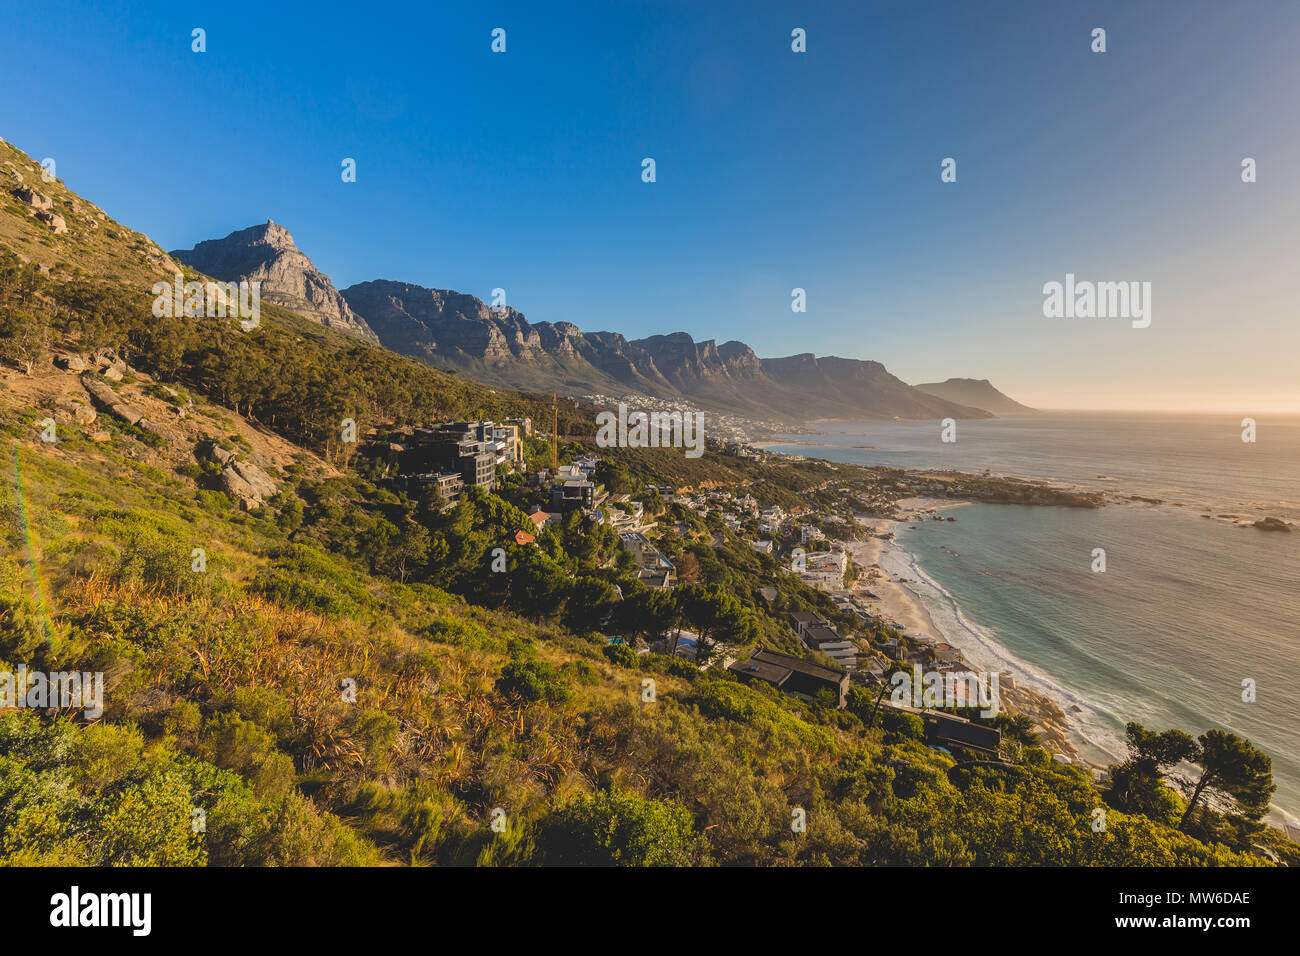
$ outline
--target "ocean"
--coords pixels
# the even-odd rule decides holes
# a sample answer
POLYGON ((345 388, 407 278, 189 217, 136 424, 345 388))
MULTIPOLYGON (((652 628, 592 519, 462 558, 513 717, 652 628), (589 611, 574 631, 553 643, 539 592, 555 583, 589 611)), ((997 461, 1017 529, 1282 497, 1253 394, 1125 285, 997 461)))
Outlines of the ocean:
POLYGON ((1124 723, 1135 720, 1152 729, 1181 728, 1194 736, 1213 726, 1245 736, 1272 758, 1275 816, 1300 817, 1300 533, 1267 532, 1200 515, 1277 516, 1293 521, 1300 513, 1300 419, 1258 418, 1256 443, 1242 443, 1240 416, 1060 414, 958 423, 957 443, 941 444, 938 423, 831 423, 820 436, 797 435, 797 443, 770 446, 773 450, 862 464, 918 468, 942 467, 1052 479, 1064 484, 1160 500, 1087 509, 976 504, 950 511, 956 522, 919 521, 903 527, 881 563, 892 576, 909 577, 939 630, 979 669, 1011 670, 1019 682, 1043 690, 1066 709, 1083 756, 1103 764, 1124 757, 1124 723), (1092 571, 1094 548, 1106 549, 1106 571, 1092 571), (1243 702, 1243 681, 1254 681, 1255 701, 1243 702))

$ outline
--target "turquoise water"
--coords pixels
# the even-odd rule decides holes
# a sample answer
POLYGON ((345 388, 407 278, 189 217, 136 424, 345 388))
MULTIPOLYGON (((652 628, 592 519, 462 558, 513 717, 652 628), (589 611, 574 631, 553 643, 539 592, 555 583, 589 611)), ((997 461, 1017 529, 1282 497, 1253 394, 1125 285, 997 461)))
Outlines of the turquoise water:
MULTIPOLYGON (((1248 737, 1274 760, 1275 808, 1294 820, 1300 813, 1300 535, 1271 533, 1198 517, 1200 506, 1245 508, 1248 501, 1263 513, 1284 513, 1300 471, 1300 427, 1291 432, 1297 447, 1272 448, 1244 469, 1223 463, 1239 450, 1220 443, 1219 422, 1181 423, 1172 439, 1160 421, 1109 419, 1104 429, 1060 419, 1037 423, 1033 433, 1054 435, 1050 445, 1015 446, 1016 427, 992 422, 997 438, 964 453, 994 470, 1090 483, 1097 474, 1125 473, 1129 481, 1110 490, 1144 494, 1160 487, 1163 497, 1186 502, 1183 508, 1115 505, 1096 510, 971 504, 948 512, 956 522, 918 521, 899 530, 899 549, 881 563, 893 574, 912 577, 937 626, 981 669, 1008 669, 1061 702, 1083 740, 1082 754, 1101 763, 1123 755, 1123 723, 1133 719, 1159 731, 1175 726, 1195 735, 1215 726, 1248 737), (1093 548, 1106 549, 1105 573, 1091 571, 1093 548), (1241 701, 1245 678, 1257 685, 1254 703, 1241 701), (994 468, 992 451, 1000 446, 1002 469, 994 468)), ((863 462, 866 453, 889 455, 889 449, 856 449, 836 433, 825 447, 800 446, 792 451, 839 460, 933 468, 927 433, 872 424, 872 445, 894 445, 907 453, 888 461, 863 462)))

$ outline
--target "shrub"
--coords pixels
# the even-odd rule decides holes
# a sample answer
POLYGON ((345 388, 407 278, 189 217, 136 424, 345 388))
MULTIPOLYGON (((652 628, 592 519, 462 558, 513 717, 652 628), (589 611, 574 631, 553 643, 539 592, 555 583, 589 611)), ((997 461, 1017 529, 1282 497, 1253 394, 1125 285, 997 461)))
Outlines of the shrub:
POLYGON ((608 644, 602 648, 602 652, 609 661, 615 665, 627 668, 639 668, 639 658, 635 651, 629 646, 625 644, 608 644))
POLYGON ((570 699, 571 691, 555 666, 544 661, 515 659, 506 664, 495 685, 497 690, 503 694, 531 703, 545 700, 550 703, 561 703, 570 699))
POLYGON ((686 809, 670 801, 645 798, 633 792, 613 789, 578 798, 554 813, 543 825, 540 850, 544 863, 554 865, 600 866, 682 866, 707 862, 707 849, 686 809))

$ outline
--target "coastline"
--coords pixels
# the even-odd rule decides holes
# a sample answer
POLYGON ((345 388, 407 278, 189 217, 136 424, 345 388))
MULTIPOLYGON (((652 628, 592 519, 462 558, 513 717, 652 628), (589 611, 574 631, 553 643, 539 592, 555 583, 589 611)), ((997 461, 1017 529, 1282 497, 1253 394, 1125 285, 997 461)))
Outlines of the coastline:
MULTIPOLYGON (((863 570, 863 575, 851 589, 871 611, 886 620, 895 622, 906 636, 919 638, 929 644, 949 644, 963 656, 956 666, 960 669, 971 669, 965 657, 973 651, 960 634, 946 632, 936 624, 920 594, 909 585, 909 579, 899 577, 885 567, 893 556, 905 555, 910 564, 912 556, 892 539, 899 529, 916 521, 933 520, 939 512, 959 509, 974 502, 940 498, 916 497, 899 500, 896 519, 863 516, 859 519, 870 529, 867 539, 848 542, 846 548, 855 564, 863 570)), ((1072 725, 1061 703, 1044 693, 1021 685, 1012 673, 1004 670, 999 672, 1000 708, 1012 715, 1023 714, 1030 717, 1048 752, 1063 754, 1073 762, 1081 762, 1079 744, 1084 742, 1072 725)))

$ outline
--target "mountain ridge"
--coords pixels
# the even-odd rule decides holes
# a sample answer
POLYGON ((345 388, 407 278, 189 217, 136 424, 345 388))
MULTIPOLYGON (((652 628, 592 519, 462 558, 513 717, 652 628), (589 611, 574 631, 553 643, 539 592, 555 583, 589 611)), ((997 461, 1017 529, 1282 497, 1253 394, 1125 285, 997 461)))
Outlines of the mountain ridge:
POLYGON ((260 281, 264 300, 288 308, 311 320, 487 384, 574 395, 601 394, 620 397, 642 394, 655 399, 693 403, 721 411, 788 422, 822 419, 925 419, 994 417, 994 409, 912 387, 893 375, 879 362, 805 353, 763 359, 741 341, 697 340, 683 330, 631 340, 612 331, 585 332, 571 322, 531 322, 514 307, 490 306, 474 295, 394 280, 369 280, 339 291, 296 244, 285 227, 270 221, 170 253, 176 260, 223 281, 260 281))
POLYGON ((621 395, 636 391, 660 399, 692 401, 721 409, 783 420, 829 418, 989 418, 991 412, 920 392, 889 373, 882 363, 806 353, 771 359, 761 358, 742 341, 697 340, 681 331, 630 340, 615 331, 584 332, 571 323, 532 323, 512 307, 491 308, 472 295, 392 280, 371 280, 342 289, 342 295, 389 348, 491 383, 522 388, 568 390, 621 395))

